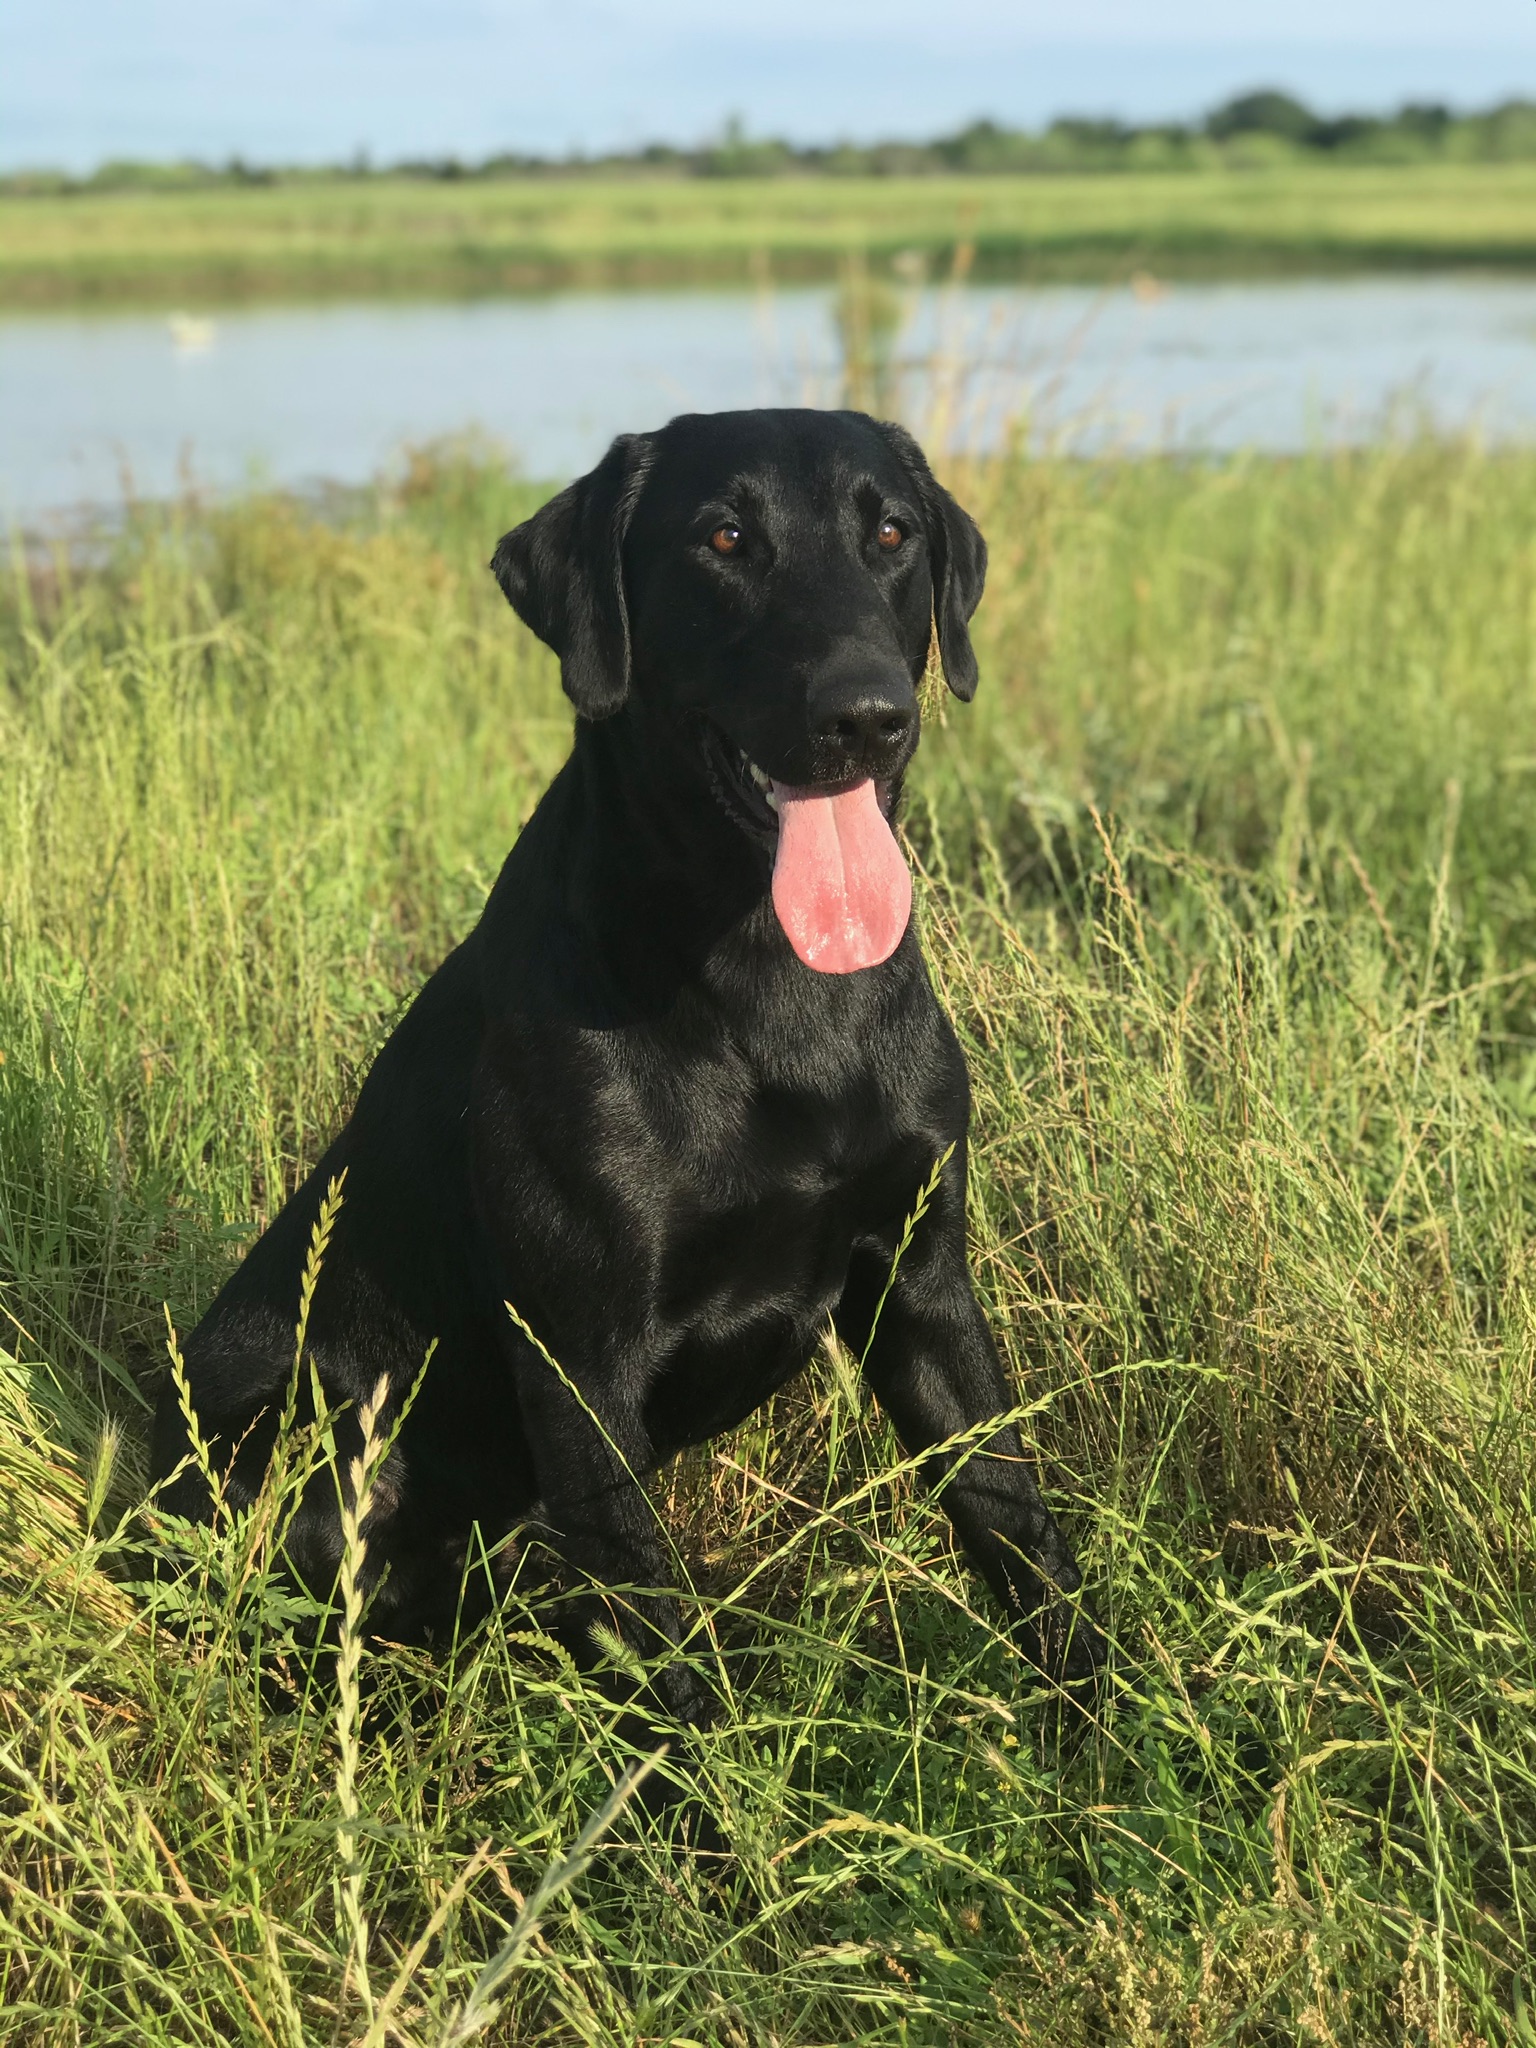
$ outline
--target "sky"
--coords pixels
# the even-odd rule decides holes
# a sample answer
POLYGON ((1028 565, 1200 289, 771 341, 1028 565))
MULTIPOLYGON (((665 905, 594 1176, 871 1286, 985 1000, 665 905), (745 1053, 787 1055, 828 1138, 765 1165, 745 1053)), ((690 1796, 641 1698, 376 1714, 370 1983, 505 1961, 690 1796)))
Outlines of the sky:
POLYGON ((978 116, 1034 127, 1065 111, 1144 120, 1193 117, 1230 93, 1263 83, 1293 90, 1323 112, 1386 108, 1412 97, 1472 106, 1536 90, 1536 0, 1037 0, 536 0, 0 0, 0 167, 52 166, 81 172, 110 157, 334 161, 364 150, 381 162, 408 155, 478 157, 503 149, 548 153, 707 139, 734 114, 752 134, 783 134, 800 141, 934 136, 978 116))

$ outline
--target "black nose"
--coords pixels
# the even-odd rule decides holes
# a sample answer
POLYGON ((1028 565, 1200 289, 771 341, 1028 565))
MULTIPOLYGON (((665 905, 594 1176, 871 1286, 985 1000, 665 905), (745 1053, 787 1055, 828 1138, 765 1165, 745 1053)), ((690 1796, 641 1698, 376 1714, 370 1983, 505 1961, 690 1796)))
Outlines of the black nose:
POLYGON ((916 703, 909 686, 899 693, 885 684, 844 687, 821 696, 815 708, 813 731, 822 774, 828 779, 864 774, 883 778, 904 764, 917 723, 916 703))

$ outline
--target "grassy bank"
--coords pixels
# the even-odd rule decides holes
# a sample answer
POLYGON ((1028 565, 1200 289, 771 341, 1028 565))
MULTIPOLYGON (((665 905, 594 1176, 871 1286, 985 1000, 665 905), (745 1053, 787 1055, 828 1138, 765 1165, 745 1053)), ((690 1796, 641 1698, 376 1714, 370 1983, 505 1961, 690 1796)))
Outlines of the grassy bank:
POLYGON ((603 283, 748 282, 768 267, 779 277, 830 275, 851 250, 882 264, 905 250, 946 265, 958 245, 973 245, 982 276, 1099 279, 1139 265, 1183 276, 1465 264, 1528 267, 1536 262, 1536 164, 1335 165, 1294 162, 1253 170, 1207 169, 1167 174, 1028 177, 695 179, 316 180, 194 191, 131 191, 0 197, 0 306, 125 302, 151 304, 386 292, 493 292, 603 283))
MULTIPOLYGON (((740 1859, 713 1887, 632 1808, 507 1971, 485 2039, 513 2043, 1517 2043, 1532 2038, 1520 1980, 1536 1929, 1536 1559, 1532 1559, 1536 1321, 1536 459, 1418 446, 1280 464, 998 465, 959 480, 994 540, 978 702, 927 733, 909 823, 931 961, 970 1050, 978 1104, 975 1266, 1045 1467, 1117 1646, 1115 1677, 1091 1726, 1069 1726, 1027 1685, 844 1360, 830 1356, 761 1418, 664 1478, 686 1592, 729 1698, 701 1762, 740 1859)), ((366 1652, 367 1711, 309 1692, 262 1517, 220 1534, 179 1612, 143 1604, 157 1541, 140 1517, 144 1399, 165 1369, 163 1302, 183 1330, 332 1127, 402 1001, 465 923, 568 737, 551 661, 511 619, 480 563, 527 496, 488 472, 426 463, 342 531, 265 501, 140 527, 94 568, 31 564, 0 615, 0 2032, 30 2044, 462 2041, 475 1980, 624 1761, 608 1712, 542 1636, 536 1602, 441 1658, 366 1652), (251 1635, 296 1690, 263 1706, 251 1635)))

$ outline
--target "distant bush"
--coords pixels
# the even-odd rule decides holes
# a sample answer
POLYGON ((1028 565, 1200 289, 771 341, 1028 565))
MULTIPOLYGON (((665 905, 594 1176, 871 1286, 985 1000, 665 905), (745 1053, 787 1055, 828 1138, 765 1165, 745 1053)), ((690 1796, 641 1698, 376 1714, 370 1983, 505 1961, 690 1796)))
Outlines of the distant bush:
POLYGON ((1262 90, 1235 98, 1212 112, 1206 120, 1206 132, 1218 141, 1255 132, 1279 136, 1296 144, 1314 144, 1323 125, 1306 106, 1290 95, 1274 90, 1262 90))

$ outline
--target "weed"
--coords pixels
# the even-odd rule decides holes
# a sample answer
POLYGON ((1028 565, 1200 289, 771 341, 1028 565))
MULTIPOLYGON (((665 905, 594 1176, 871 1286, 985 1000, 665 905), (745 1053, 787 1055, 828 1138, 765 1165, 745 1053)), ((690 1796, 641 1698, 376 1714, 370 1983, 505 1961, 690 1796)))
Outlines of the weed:
POLYGON ((337 1457, 332 1422, 293 1420, 263 1496, 199 1532, 141 1516, 145 1403, 164 1369, 164 1312, 189 1329, 243 1246, 309 1167, 405 999, 462 929, 568 740, 552 660, 514 624, 480 562, 529 494, 457 458, 326 527, 273 500, 142 518, 97 564, 18 565, 0 644, 0 2034, 26 2044, 504 2042, 1512 2042, 1527 2040, 1535 1840, 1536 806, 1528 799, 1536 674, 1536 458, 1416 442, 1285 462, 989 463, 955 479, 994 543, 978 703, 926 736, 907 823, 926 947, 974 1077, 974 1261, 1049 1494, 1070 1521, 1115 1657, 1094 1725, 1069 1743, 836 1349, 756 1418, 660 1475, 656 1504, 682 1545, 684 1625, 716 1646, 727 1706, 696 1762, 735 1849, 735 1871, 709 1880, 639 1805, 618 1713, 553 1642, 529 1547, 500 1617, 430 1656, 363 1638, 367 1491, 390 1421, 341 1490, 354 1518, 334 1613, 277 1571, 283 1517, 337 1457))

